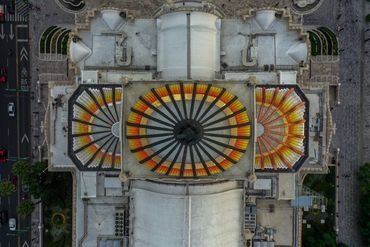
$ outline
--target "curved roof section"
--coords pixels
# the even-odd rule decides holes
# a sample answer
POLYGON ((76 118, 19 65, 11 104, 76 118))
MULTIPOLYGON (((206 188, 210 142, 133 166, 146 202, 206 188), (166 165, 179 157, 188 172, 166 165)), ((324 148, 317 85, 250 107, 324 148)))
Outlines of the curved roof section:
POLYGON ((106 9, 105 10, 101 10, 101 12, 102 18, 107 25, 111 30, 116 30, 122 22, 123 21, 120 15, 120 11, 116 10, 112 10, 106 9))
POLYGON ((238 162, 247 149, 250 133, 250 124, 246 109, 237 98, 225 89, 206 84, 191 83, 187 84, 167 84, 163 87, 153 88, 139 99, 132 109, 127 122, 127 131, 126 135, 130 149, 140 163, 152 171, 163 175, 183 177, 195 177, 212 175, 223 172, 238 162))
POLYGON ((266 87, 256 87, 256 97, 257 139, 255 163, 256 169, 265 170, 295 170, 301 166, 307 157, 308 148, 307 139, 308 123, 307 119, 308 113, 308 104, 307 100, 299 88, 295 86, 291 87, 266 87))
POLYGON ((257 11, 256 14, 255 18, 260 27, 264 30, 267 30, 275 20, 276 19, 275 14, 276 12, 272 10, 259 10, 261 11, 257 11))
POLYGON ((76 64, 85 59, 92 54, 92 52, 90 48, 88 47, 81 41, 73 42, 74 41, 70 42, 70 50, 69 48, 70 53, 70 57, 73 63, 77 63, 76 64))
POLYGON ((287 53, 295 62, 299 63, 302 61, 306 61, 307 59, 307 44, 302 42, 297 42, 291 46, 288 50, 287 53))
POLYGON ((84 85, 78 88, 69 100, 69 154, 71 158, 80 170, 105 170, 119 169, 121 165, 120 134, 120 125, 121 93, 122 95, 121 87, 105 85, 104 86, 84 85))
POLYGON ((191 185, 187 186, 181 185, 153 183, 144 181, 135 181, 132 187, 132 205, 130 213, 135 215, 132 224, 132 234, 131 238, 134 247, 161 247, 165 246, 178 247, 188 246, 197 247, 232 246, 238 247, 242 247, 242 223, 240 219, 242 218, 243 193, 243 189, 235 187, 225 190, 225 183, 206 185, 191 185), (137 182, 142 183, 137 186, 137 182))

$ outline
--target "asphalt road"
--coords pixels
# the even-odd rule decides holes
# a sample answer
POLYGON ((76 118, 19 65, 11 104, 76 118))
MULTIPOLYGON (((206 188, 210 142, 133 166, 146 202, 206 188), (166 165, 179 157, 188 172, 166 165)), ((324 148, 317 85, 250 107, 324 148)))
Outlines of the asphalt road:
MULTIPOLYGON (((8 83, 0 85, 0 146, 7 148, 9 158, 8 163, 0 165, 0 176, 7 179, 11 179, 11 168, 13 163, 19 158, 28 158, 30 155, 30 146, 29 142, 30 134, 30 96, 28 91, 29 81, 28 40, 28 24, 23 22, 4 22, 0 24, 0 67, 8 67, 8 83), (16 113, 15 117, 8 116, 7 107, 9 102, 15 103, 16 113)), ((0 227, 0 247, 28 246, 24 243, 30 243, 30 217, 25 218, 21 218, 16 215, 16 207, 21 199, 21 182, 18 178, 17 192, 9 197, 1 197, 0 210, 7 210, 9 218, 17 217, 17 231, 10 231, 7 223, 0 227)))
POLYGON ((340 80, 341 84, 340 97, 341 104, 333 109, 333 115, 337 130, 333 140, 333 149, 340 148, 339 156, 338 179, 338 196, 337 200, 338 206, 338 230, 337 241, 344 243, 351 247, 362 247, 358 224, 360 206, 359 199, 359 182, 356 174, 363 162, 368 161, 361 158, 367 150, 362 147, 361 140, 368 140, 370 132, 366 132, 362 129, 364 113, 368 115, 366 112, 368 108, 363 108, 363 98, 361 95, 367 88, 369 77, 362 77, 363 71, 363 59, 364 51, 362 46, 363 42, 364 22, 364 1, 338 0, 326 0, 319 9, 311 15, 304 17, 305 24, 318 25, 324 25, 329 27, 336 32, 339 41, 340 57, 340 80), (339 26, 342 31, 337 31, 339 26))

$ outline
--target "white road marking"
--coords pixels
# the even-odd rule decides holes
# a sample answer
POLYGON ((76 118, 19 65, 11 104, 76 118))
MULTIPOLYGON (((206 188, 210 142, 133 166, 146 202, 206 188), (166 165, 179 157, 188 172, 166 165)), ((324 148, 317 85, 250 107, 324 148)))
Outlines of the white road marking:
POLYGON ((10 129, 8 127, 7 131, 9 137, 10 135, 10 129))
POLYGON ((10 24, 10 31, 9 38, 12 40, 13 39, 15 35, 13 33, 13 24, 10 24))
POLYGON ((23 141, 26 140, 29 144, 29 140, 26 134, 27 133, 25 133, 21 140, 21 143, 25 142, 23 141))
POLYGON ((22 246, 23 247, 29 247, 29 243, 28 245, 27 241, 25 241, 22 246))
POLYGON ((28 53, 26 48, 24 47, 23 46, 20 52, 20 60, 26 59, 24 60, 28 61, 28 53))
POLYGON ((1 31, 0 38, 3 40, 4 39, 6 35, 4 33, 4 28, 2 23, 1 26, 1 31))

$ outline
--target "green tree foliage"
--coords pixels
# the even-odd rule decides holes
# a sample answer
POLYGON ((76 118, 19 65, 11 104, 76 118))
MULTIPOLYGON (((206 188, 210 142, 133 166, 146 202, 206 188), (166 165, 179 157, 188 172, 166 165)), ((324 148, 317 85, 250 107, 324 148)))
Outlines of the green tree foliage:
POLYGON ((365 18, 366 21, 369 22, 370 22, 370 14, 367 14, 365 18))
POLYGON ((14 184, 9 181, 3 181, 5 182, 0 182, 0 196, 9 196, 14 192, 16 191, 16 186, 15 188, 14 184))
POLYGON ((350 247, 348 245, 343 243, 339 243, 338 246, 339 247, 350 247))
POLYGON ((23 178, 23 183, 29 187, 29 191, 31 195, 35 198, 40 199, 46 204, 51 203, 55 203, 59 204, 62 208, 65 207, 64 202, 65 195, 66 191, 63 185, 65 181, 66 177, 66 173, 54 172, 47 172, 47 162, 37 162, 31 166, 30 172, 26 174, 23 178))
POLYGON ((304 218, 309 219, 309 223, 311 224, 311 228, 309 229, 303 224, 303 235, 302 237, 303 247, 337 247, 334 229, 334 222, 335 200, 335 169, 331 167, 328 174, 311 174, 306 177, 304 181, 304 185, 318 192, 324 196, 328 199, 327 206, 327 214, 325 218, 325 223, 321 224, 318 217, 317 217, 316 213, 321 214, 320 210, 316 210, 312 209, 304 214, 304 218))
POLYGON ((31 169, 30 163, 27 161, 20 160, 20 161, 15 162, 12 167, 12 173, 15 175, 22 177, 26 176, 30 173, 31 169))
POLYGON ((363 237, 363 239, 366 245, 370 246, 370 163, 367 163, 360 167, 358 174, 358 175, 360 183, 360 203, 361 207, 359 225, 360 223, 360 230, 363 237))
POLYGON ((33 202, 29 200, 25 200, 18 205, 16 209, 17 214, 21 216, 27 216, 31 214, 35 208, 35 204, 33 202))

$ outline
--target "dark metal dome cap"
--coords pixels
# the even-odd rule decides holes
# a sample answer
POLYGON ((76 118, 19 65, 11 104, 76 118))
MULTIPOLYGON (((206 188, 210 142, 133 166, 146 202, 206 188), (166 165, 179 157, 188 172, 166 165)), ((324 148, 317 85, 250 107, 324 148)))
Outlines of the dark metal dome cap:
POLYGON ((127 121, 127 131, 126 135, 131 152, 135 155, 139 162, 152 171, 163 175, 187 177, 207 176, 223 172, 238 162, 246 150, 250 135, 250 122, 245 108, 240 102, 237 97, 228 92, 223 88, 216 87, 209 84, 202 84, 192 83, 186 84, 180 83, 178 84, 167 84, 163 87, 153 88, 138 100, 132 108, 127 121))

